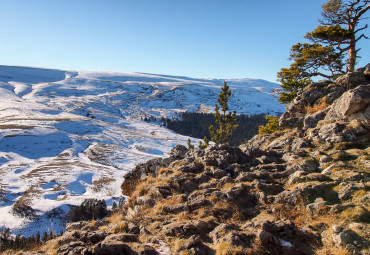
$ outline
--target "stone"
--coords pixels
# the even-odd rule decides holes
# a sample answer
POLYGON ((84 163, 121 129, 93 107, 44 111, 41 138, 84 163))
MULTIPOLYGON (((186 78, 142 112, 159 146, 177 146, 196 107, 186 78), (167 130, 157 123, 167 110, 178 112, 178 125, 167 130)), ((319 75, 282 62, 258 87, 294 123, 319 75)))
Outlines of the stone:
POLYGON ((234 230, 238 230, 238 228, 237 226, 233 224, 222 223, 216 227, 213 231, 209 233, 209 235, 212 239, 215 244, 219 242, 219 240, 223 237, 229 232, 234 230))
POLYGON ((369 121, 370 117, 368 110, 370 103, 370 86, 362 85, 346 92, 331 105, 329 110, 324 120, 331 121, 337 121, 343 119, 353 120, 355 119, 359 121, 369 121))
POLYGON ((316 198, 321 197, 328 201, 334 201, 338 200, 337 193, 331 189, 332 185, 331 184, 323 183, 309 182, 311 183, 300 183, 294 186, 292 189, 286 190, 275 196, 275 202, 280 203, 287 203, 295 206, 299 202, 304 202, 299 199, 306 198, 310 201, 314 201, 316 198))
POLYGON ((127 231, 128 233, 137 235, 140 234, 140 229, 138 225, 132 222, 128 222, 127 227, 127 231))
POLYGON ((146 208, 149 207, 153 207, 155 205, 155 201, 152 197, 145 195, 146 196, 141 196, 137 197, 136 201, 138 205, 142 205, 146 208))
POLYGON ((100 241, 104 240, 107 235, 106 233, 98 231, 93 232, 87 231, 85 232, 83 232, 79 235, 81 235, 80 240, 87 243, 91 243, 95 244, 100 242, 100 241))
POLYGON ((163 206, 162 209, 164 212, 171 213, 188 212, 189 212, 190 208, 189 207, 186 203, 181 203, 183 204, 166 205, 163 206))
POLYGON ((358 85, 365 84, 366 84, 366 78, 364 72, 359 70, 355 70, 355 71, 347 73, 346 74, 339 77, 335 80, 335 83, 340 85, 346 88, 350 88, 358 85))
POLYGON ((171 150, 170 155, 171 157, 177 159, 184 159, 186 154, 188 151, 188 149, 183 145, 177 145, 171 150))
POLYGON ((112 234, 107 236, 104 240, 105 243, 116 241, 127 243, 132 242, 139 242, 138 236, 135 234, 121 233, 123 234, 112 234))
POLYGON ((272 234, 268 232, 263 230, 259 230, 257 234, 258 237, 261 242, 261 244, 266 246, 269 245, 281 246, 281 244, 279 238, 278 238, 272 234))
POLYGON ((327 110, 325 109, 312 114, 308 115, 305 117, 303 122, 304 126, 303 129, 306 130, 309 128, 313 128, 317 126, 318 122, 324 119, 327 113, 327 110))
POLYGON ((128 255, 132 255, 136 254, 128 245, 120 241, 112 240, 104 240, 92 249, 92 253, 95 255, 121 255, 123 254, 128 255))

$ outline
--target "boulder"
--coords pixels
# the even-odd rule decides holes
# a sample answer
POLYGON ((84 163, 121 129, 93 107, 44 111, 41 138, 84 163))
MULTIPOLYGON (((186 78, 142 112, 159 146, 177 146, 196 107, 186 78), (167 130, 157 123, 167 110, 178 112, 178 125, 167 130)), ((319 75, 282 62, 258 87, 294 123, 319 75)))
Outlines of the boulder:
POLYGON ((370 101, 370 86, 366 85, 362 85, 346 92, 331 105, 329 110, 325 118, 326 121, 351 120, 350 121, 355 119, 361 121, 369 121, 370 117, 370 107, 369 109, 370 101))
POLYGON ((312 114, 306 115, 304 119, 303 124, 304 125, 303 129, 307 130, 309 128, 313 128, 317 126, 318 122, 324 119, 326 115, 328 110, 326 109, 322 110, 321 110, 312 114))
POLYGON ((183 145, 177 145, 171 150, 170 155, 171 157, 175 159, 184 159, 186 154, 188 151, 188 149, 183 145))
POLYGON ((129 255, 133 255, 138 254, 132 250, 129 246, 121 241, 113 240, 108 240, 110 239, 106 240, 105 240, 93 247, 92 252, 95 255, 123 255, 121 254, 129 255))

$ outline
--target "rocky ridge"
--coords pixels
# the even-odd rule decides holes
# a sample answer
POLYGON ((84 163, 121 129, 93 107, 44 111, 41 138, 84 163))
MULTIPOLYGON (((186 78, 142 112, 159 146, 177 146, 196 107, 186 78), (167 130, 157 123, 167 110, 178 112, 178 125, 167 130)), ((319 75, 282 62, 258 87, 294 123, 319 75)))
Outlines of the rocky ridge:
POLYGON ((334 82, 321 81, 310 85, 287 107, 287 112, 279 119, 281 130, 270 135, 257 136, 238 148, 221 145, 213 145, 203 150, 188 151, 186 147, 178 145, 171 152, 171 158, 154 159, 138 166, 126 176, 122 186, 122 193, 130 197, 125 205, 109 217, 101 221, 70 223, 62 236, 50 241, 38 251, 24 254, 47 254, 51 251, 60 254, 228 254, 369 254, 370 238, 369 212, 370 134, 370 81, 369 66, 340 77, 334 82))

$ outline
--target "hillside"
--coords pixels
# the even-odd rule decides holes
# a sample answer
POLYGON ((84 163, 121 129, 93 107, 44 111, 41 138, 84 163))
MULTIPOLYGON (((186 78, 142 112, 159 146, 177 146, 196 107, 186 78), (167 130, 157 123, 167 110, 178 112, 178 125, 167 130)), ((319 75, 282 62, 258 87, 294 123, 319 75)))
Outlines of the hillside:
MULTIPOLYGON (((13 233, 28 236, 45 232, 65 230, 65 215, 69 210, 71 205, 78 205, 88 198, 104 199, 109 206, 123 198, 120 188, 123 176, 137 165, 156 157, 168 157, 171 149, 177 144, 186 144, 188 137, 176 134, 154 122, 141 121, 146 118, 173 117, 184 111, 196 111, 207 112, 213 108, 223 80, 205 79, 138 73, 70 71, 8 66, 0 66, 0 227, 11 228, 13 233)), ((285 109, 276 101, 275 91, 279 85, 262 80, 243 79, 228 81, 233 90, 231 109, 243 113, 253 114, 260 113, 281 113, 285 109)), ((196 144, 198 139, 191 139, 196 144)))
POLYGON ((231 147, 223 145, 213 145, 204 150, 187 150, 182 144, 173 148, 169 158, 158 158, 136 166, 134 170, 126 174, 121 187, 123 194, 130 196, 126 204, 109 217, 100 221, 68 223, 66 233, 38 248, 39 252, 26 254, 223 254, 369 254, 369 208, 369 189, 370 159, 369 151, 370 85, 369 66, 340 77, 333 83, 325 81, 311 84, 288 106, 287 112, 280 117, 280 130, 270 135, 255 137, 240 147, 231 147))

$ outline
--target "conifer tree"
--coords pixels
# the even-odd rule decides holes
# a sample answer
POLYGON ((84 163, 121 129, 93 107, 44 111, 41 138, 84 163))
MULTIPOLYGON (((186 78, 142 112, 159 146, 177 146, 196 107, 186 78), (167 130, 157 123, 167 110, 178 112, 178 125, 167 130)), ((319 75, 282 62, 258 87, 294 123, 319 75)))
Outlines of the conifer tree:
POLYGON ((191 141, 189 137, 187 143, 188 146, 188 150, 193 150, 194 149, 194 145, 191 144, 191 141))
POLYGON ((231 95, 231 91, 225 80, 224 85, 219 94, 218 100, 219 106, 216 102, 215 107, 215 120, 219 127, 216 131, 212 124, 209 128, 212 141, 218 144, 228 144, 228 139, 231 135, 238 125, 234 123, 236 123, 236 112, 234 111, 233 113, 229 112, 228 101, 231 95), (219 110, 221 105, 221 111, 219 110))
POLYGON ((205 135, 203 139, 204 143, 204 145, 202 141, 199 141, 199 146, 198 144, 199 149, 203 149, 202 150, 208 147, 209 145, 209 141, 207 137, 205 135))
POLYGON ((312 43, 299 43, 292 46, 289 60, 294 60, 289 68, 282 68, 277 75, 284 91, 280 95, 279 101, 282 103, 288 103, 294 99, 296 95, 307 85, 312 82, 310 78, 318 76, 331 80, 346 72, 350 72, 354 70, 359 50, 356 46, 357 42, 363 38, 369 39, 361 32, 369 26, 367 24, 359 28, 361 20, 366 18, 362 16, 370 9, 370 0, 349 0, 344 2, 341 0, 328 0, 322 7, 322 17, 319 21, 320 25, 312 31, 306 34, 305 38, 312 43))

